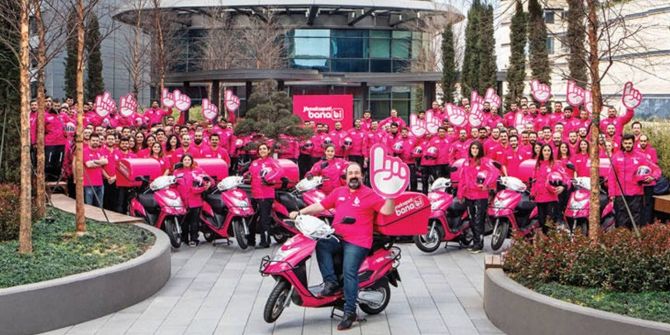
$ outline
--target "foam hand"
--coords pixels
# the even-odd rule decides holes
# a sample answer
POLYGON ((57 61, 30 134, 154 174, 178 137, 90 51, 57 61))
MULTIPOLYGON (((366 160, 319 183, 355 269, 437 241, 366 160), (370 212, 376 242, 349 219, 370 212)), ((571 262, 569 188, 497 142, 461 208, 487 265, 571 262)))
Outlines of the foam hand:
POLYGON ((410 182, 409 167, 400 158, 387 155, 385 147, 379 144, 375 144, 371 149, 370 156, 371 157, 370 166, 371 175, 370 179, 373 190, 379 195, 384 198, 395 198, 405 191, 410 182))

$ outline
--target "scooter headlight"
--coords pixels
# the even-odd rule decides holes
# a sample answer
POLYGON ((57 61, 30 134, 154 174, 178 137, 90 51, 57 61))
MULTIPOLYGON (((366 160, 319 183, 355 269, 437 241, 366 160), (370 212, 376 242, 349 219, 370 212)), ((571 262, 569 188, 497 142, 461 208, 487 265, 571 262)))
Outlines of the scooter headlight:
POLYGON ((431 210, 433 211, 438 209, 443 205, 444 201, 443 199, 439 199, 441 200, 437 200, 431 203, 431 210))
POLYGON ((300 250, 300 249, 296 247, 288 246, 285 245, 283 246, 277 250, 272 259, 272 261, 282 261, 286 259, 295 253, 300 250))
POLYGON ((183 207, 183 203, 180 197, 174 198, 170 198, 166 197, 162 200, 164 200, 166 205, 170 207, 176 207, 174 208, 183 207))
POLYGON ((583 209, 588 205, 589 199, 590 198, 585 198, 584 200, 576 201, 572 201, 570 205, 570 209, 575 210, 579 210, 583 209))
POLYGON ((237 207, 249 207, 249 205, 248 201, 239 199, 235 199, 233 198, 232 200, 233 204, 237 207))

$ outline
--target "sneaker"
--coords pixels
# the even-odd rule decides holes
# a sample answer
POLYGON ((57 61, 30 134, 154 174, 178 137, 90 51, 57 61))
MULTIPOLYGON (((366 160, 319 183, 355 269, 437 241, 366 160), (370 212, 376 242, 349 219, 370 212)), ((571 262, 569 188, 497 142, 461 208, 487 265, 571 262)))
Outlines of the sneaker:
POLYGON ((321 296, 329 296, 333 295, 340 290, 339 284, 335 282, 325 282, 322 291, 318 294, 321 296))
POLYGON ((467 250, 471 251, 470 252, 474 254, 481 253, 483 250, 484 244, 483 246, 483 241, 478 242, 480 243, 473 243, 473 246, 467 250))
POLYGON ((188 243, 189 247, 197 247, 199 243, 197 242, 199 241, 191 241, 188 243))
POLYGON ((342 320, 341 321, 338 325, 337 328, 338 331, 350 329, 355 321, 357 320, 357 316, 356 313, 345 313, 342 320))

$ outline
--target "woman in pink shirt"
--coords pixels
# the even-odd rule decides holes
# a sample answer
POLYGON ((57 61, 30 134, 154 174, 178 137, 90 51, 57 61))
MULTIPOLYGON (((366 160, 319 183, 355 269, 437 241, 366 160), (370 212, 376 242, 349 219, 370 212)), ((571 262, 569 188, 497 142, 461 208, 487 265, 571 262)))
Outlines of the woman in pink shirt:
POLYGON ((205 180, 207 176, 203 170, 199 168, 191 155, 185 154, 181 160, 182 166, 174 171, 174 175, 177 179, 177 189, 188 211, 182 223, 182 241, 188 241, 189 246, 194 247, 199 244, 198 238, 199 230, 199 219, 201 210, 203 203, 201 193, 209 188, 209 181, 205 180))
POLYGON ((342 176, 344 175, 348 162, 343 159, 335 157, 335 146, 331 144, 325 147, 325 157, 323 160, 316 162, 306 175, 310 179, 314 176, 321 176, 327 179, 322 184, 321 190, 327 195, 333 190, 338 187, 343 186, 343 181, 342 176))
MULTIPOLYGON (((259 216, 261 240, 258 248, 268 248, 270 244, 269 230, 272 219, 271 215, 272 205, 275 195, 275 191, 273 184, 281 178, 282 172, 277 161, 270 156, 271 152, 268 145, 264 143, 258 146, 257 150, 259 158, 251 162, 248 172, 247 172, 251 179, 251 189, 252 201, 259 216)), ((249 246, 255 246, 255 224, 250 224, 250 234, 247 238, 249 246)))
POLYGON ((156 142, 151 146, 150 151, 150 155, 148 155, 148 158, 151 158, 157 160, 160 165, 161 171, 161 175, 168 175, 170 170, 168 161, 165 158, 163 153, 163 149, 161 144, 157 142, 156 142))
POLYGON ((561 167, 554 159, 552 150, 550 145, 546 144, 541 147, 541 153, 537 160, 535 170, 534 168, 533 183, 531 189, 531 195, 534 199, 537 205, 538 211, 538 219, 544 235, 548 233, 548 228, 546 224, 546 220, 548 216, 556 223, 558 223, 560 214, 558 211, 558 197, 565 189, 566 182, 565 172, 561 167), (553 176, 557 174, 561 176, 561 185, 556 185, 553 176))

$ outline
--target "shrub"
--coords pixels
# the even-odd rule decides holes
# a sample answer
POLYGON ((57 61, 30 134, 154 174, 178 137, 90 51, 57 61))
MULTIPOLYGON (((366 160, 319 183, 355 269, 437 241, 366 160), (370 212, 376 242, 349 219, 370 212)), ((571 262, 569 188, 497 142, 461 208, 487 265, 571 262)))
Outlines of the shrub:
MULTIPOLYGON (((658 163, 663 172, 663 175, 670 179, 670 155, 667 154, 670 153, 670 122, 666 121, 658 121, 654 122, 648 121, 641 121, 643 134, 648 135, 651 145, 656 149, 658 157, 658 163)), ((626 128, 626 132, 631 132, 630 127, 631 121, 626 128)))
POLYGON ((19 206, 19 200, 20 190, 18 186, 13 184, 0 184, 0 241, 12 240, 18 238, 19 224, 19 217, 17 214, 19 206))
POLYGON ((598 244, 594 244, 587 238, 580 234, 572 239, 564 232, 553 232, 547 237, 537 237, 533 243, 522 239, 515 240, 511 248, 504 258, 504 268, 512 278, 531 288, 544 283, 555 282, 559 284, 602 289, 613 291, 627 291, 631 292, 650 291, 670 291, 670 226, 657 224, 645 227, 641 231, 641 239, 637 238, 634 233, 626 229, 619 229, 603 235, 598 244))

